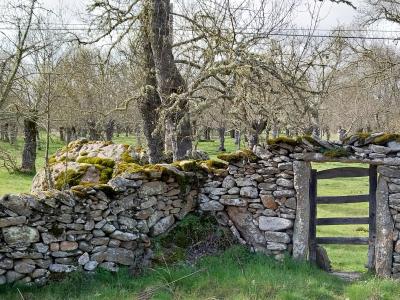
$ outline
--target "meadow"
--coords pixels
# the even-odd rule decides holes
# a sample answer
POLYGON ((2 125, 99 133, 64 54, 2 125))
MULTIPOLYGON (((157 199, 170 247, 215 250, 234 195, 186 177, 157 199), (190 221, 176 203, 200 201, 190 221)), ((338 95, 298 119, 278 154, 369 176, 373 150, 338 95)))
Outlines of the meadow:
MULTIPOLYGON (((139 299, 343 299, 397 299, 400 292, 400 286, 394 281, 377 279, 366 273, 367 245, 325 245, 334 270, 364 272, 362 281, 347 283, 308 264, 295 262, 288 258, 283 262, 276 262, 270 258, 251 253, 240 247, 235 247, 219 255, 204 258, 194 265, 181 264, 160 266, 133 280, 124 269, 115 275, 100 271, 88 277, 78 273, 61 282, 50 284, 43 288, 11 287, 0 288, 0 298, 11 299, 132 299, 139 296, 139 299)), ((320 180, 318 184, 318 196, 351 195, 368 193, 368 178, 352 178, 320 180)), ((317 216, 321 217, 368 216, 368 203, 355 203, 354 204, 318 205, 317 216)), ((11 193, 28 192, 33 175, 9 174, 0 168, 0 194, 11 193)), ((317 236, 368 236, 368 225, 334 225, 330 226, 317 226, 317 236)), ((214 159, 218 154, 218 141, 198 142, 198 149, 204 150, 214 159)), ((344 166, 338 163, 325 163, 312 165, 317 170, 344 166)), ((16 146, 2 145, 17 155, 21 152, 22 140, 16 146)), ((118 137, 113 142, 131 144, 135 141, 130 137, 118 137)), ((64 145, 53 137, 50 154, 64 145)), ((44 165, 44 150, 38 152, 37 169, 44 165)), ((226 146, 228 152, 236 150, 233 140, 227 137, 226 146)))

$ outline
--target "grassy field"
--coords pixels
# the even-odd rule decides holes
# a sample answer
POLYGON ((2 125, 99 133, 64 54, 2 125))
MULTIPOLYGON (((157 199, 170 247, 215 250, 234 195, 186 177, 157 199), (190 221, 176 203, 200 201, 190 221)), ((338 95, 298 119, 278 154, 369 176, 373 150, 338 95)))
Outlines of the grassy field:
POLYGON ((181 265, 158 267, 137 278, 130 277, 126 269, 114 274, 99 271, 92 276, 85 276, 79 273, 72 274, 68 279, 39 288, 31 287, 0 287, 0 298, 12 300, 23 299, 37 299, 44 300, 73 299, 85 300, 100 299, 188 299, 288 299, 349 299, 353 300, 376 299, 397 299, 400 292, 400 285, 391 280, 379 280, 367 275, 360 281, 352 283, 347 283, 336 277, 315 268, 306 263, 298 263, 288 258, 281 262, 277 262, 260 254, 254 254, 241 247, 236 246, 226 251, 222 254, 203 258, 195 266, 181 265))
MULTIPOLYGON (((350 284, 346 283, 305 264, 297 264, 288 259, 282 264, 273 261, 269 258, 251 254, 242 249, 233 249, 219 256, 213 256, 205 259, 195 266, 182 265, 158 268, 139 278, 133 279, 128 276, 126 271, 121 271, 116 275, 100 272, 89 278, 76 274, 67 280, 60 283, 54 283, 44 288, 19 288, 26 299, 133 299, 145 289, 156 289, 153 299, 327 299, 399 299, 400 286, 391 281, 376 279, 365 273, 363 281, 350 284)), ((366 272, 365 265, 367 261, 367 246, 327 245, 326 248, 335 270, 366 272)), ((347 178, 345 179, 319 180, 318 196, 351 195, 368 193, 368 178, 347 178)), ((317 214, 320 217, 368 216, 368 203, 360 204, 318 205, 317 214)), ((30 175, 10 174, 0 169, 0 195, 6 193, 28 192, 32 178, 30 175)), ((317 236, 368 236, 368 225, 335 225, 333 226, 317 226, 317 236)), ((218 141, 213 142, 199 142, 198 148, 209 153, 212 159, 217 157, 218 141)), ((0 291, 0 299, 23 299, 12 286, 0 291)), ((312 165, 318 170, 343 166, 338 163, 325 163, 312 165)), ((22 140, 14 147, 4 144, 0 144, 19 156, 21 151, 22 140)), ((115 138, 115 143, 135 144, 134 139, 130 137, 115 138)), ((37 164, 37 168, 42 168, 44 161, 44 151, 39 151, 37 164)), ((237 149, 232 139, 227 138, 226 147, 229 152, 237 149)), ((63 145, 54 137, 50 153, 63 145)))

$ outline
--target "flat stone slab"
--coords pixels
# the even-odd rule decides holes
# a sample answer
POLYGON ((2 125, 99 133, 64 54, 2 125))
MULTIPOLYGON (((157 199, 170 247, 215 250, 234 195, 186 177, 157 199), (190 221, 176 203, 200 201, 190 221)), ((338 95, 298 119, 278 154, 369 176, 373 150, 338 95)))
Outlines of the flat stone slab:
POLYGON ((340 278, 345 281, 351 282, 356 281, 361 279, 362 275, 362 273, 358 272, 345 272, 337 271, 333 271, 329 273, 340 278))

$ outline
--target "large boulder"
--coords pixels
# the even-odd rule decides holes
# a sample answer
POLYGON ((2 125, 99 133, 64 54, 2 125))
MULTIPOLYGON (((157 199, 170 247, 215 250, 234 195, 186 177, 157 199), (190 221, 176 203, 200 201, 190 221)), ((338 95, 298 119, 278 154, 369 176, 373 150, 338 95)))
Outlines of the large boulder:
MULTIPOLYGON (((91 183, 96 184, 107 183, 111 178, 113 173, 118 166, 129 163, 148 164, 148 157, 145 152, 137 150, 132 146, 99 141, 90 142, 86 140, 79 140, 70 143, 69 145, 57 151, 49 160, 51 181, 56 189, 62 189, 85 183, 91 183)), ((37 173, 32 182, 31 191, 34 193, 50 189, 49 188, 44 169, 37 173)))

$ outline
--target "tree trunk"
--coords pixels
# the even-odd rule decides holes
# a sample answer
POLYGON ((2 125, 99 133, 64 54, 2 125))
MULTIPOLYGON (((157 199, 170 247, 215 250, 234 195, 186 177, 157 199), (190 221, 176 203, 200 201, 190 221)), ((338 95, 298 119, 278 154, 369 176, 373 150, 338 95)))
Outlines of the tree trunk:
POLYGON ((37 148, 38 150, 42 150, 42 148, 40 138, 40 134, 38 129, 37 131, 36 137, 37 139, 37 148))
POLYGON ((9 126, 9 141, 11 145, 15 145, 17 141, 18 131, 18 126, 16 122, 11 122, 9 126))
POLYGON ((36 159, 37 137, 37 126, 36 119, 26 118, 24 121, 24 146, 22 156, 21 172, 32 173, 36 172, 35 165, 36 159))
POLYGON ((109 120, 106 125, 105 131, 106 137, 106 141, 112 141, 114 133, 115 126, 115 121, 113 120, 109 120))
POLYGON ((249 148, 251 151, 254 147, 255 146, 259 143, 259 133, 257 131, 253 131, 249 134, 248 138, 248 142, 249 148))
POLYGON ((205 127, 204 130, 204 140, 209 141, 211 140, 211 128, 209 127, 205 127))
POLYGON ((230 138, 234 139, 235 137, 235 130, 233 129, 229 131, 230 137, 230 138))
POLYGON ((161 99, 157 91, 157 81, 154 64, 154 60, 149 39, 145 31, 146 37, 144 43, 144 62, 143 69, 145 89, 144 97, 140 100, 142 100, 139 105, 139 109, 141 113, 143 125, 143 132, 147 142, 149 158, 149 162, 153 164, 161 162, 163 158, 164 142, 164 132, 160 125, 161 120, 160 117, 161 99))
POLYGON ((218 132, 220 144, 218 150, 221 151, 226 151, 225 146, 225 133, 226 129, 224 127, 220 127, 219 129, 218 127, 218 132))
POLYGON ((240 148, 241 138, 241 134, 239 130, 235 130, 235 145, 237 145, 237 150, 241 149, 240 148))
POLYGON ((8 129, 9 126, 8 123, 5 123, 1 125, 2 129, 1 130, 1 140, 5 142, 9 142, 8 129))
POLYGON ((91 120, 89 120, 88 122, 87 120, 89 135, 89 139, 93 141, 96 141, 100 139, 100 136, 96 128, 96 124, 95 121, 91 120))
POLYGON ((188 100, 178 96, 186 91, 186 84, 175 63, 172 50, 172 40, 170 6, 170 0, 151 0, 152 6, 151 27, 152 31, 151 35, 151 45, 156 73, 157 85, 160 97, 166 108, 166 120, 172 128, 172 138, 173 156, 174 160, 179 160, 184 158, 187 152, 192 151, 192 137, 188 100))
POLYGON ((61 141, 65 142, 64 127, 59 127, 59 136, 61 141))
POLYGON ((274 139, 278 137, 279 137, 279 130, 278 126, 273 126, 272 133, 272 138, 274 139))

